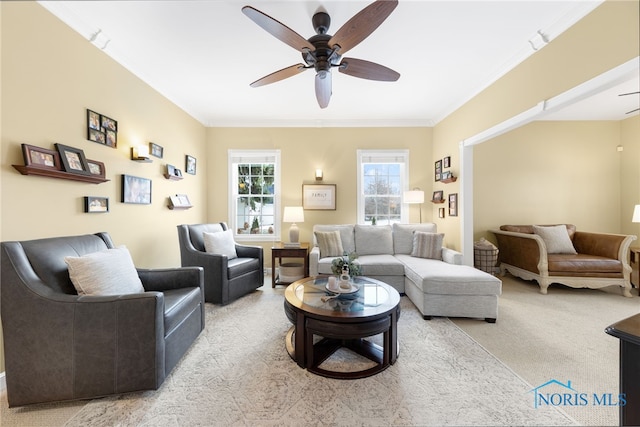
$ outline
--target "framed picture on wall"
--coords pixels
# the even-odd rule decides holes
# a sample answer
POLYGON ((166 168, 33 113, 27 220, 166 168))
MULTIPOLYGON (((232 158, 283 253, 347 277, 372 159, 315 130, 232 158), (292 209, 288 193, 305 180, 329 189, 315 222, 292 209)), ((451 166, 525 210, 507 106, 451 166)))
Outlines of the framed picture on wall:
POLYGON ((321 185, 313 184, 303 184, 302 191, 303 209, 310 210, 336 210, 336 184, 325 184, 321 185))
POLYGON ((435 162, 435 181, 439 181, 441 180, 442 168, 442 160, 439 160, 435 162))
POLYGON ((22 148, 25 166, 36 167, 46 169, 61 170, 61 161, 59 153, 58 151, 43 148, 27 144, 22 144, 22 148))
POLYGON ((457 193, 451 193, 453 194, 449 194, 449 216, 454 216, 454 217, 458 216, 458 208, 457 197, 457 193))
POLYGON ((123 203, 138 204, 151 204, 152 188, 152 181, 149 179, 128 175, 122 175, 122 191, 121 200, 123 203))
POLYGON ((107 197, 103 197, 85 196, 84 199, 84 213, 104 213, 109 212, 109 200, 107 197))
POLYGON ((196 158, 192 156, 188 155, 186 155, 185 163, 185 169, 186 173, 193 175, 196 175, 196 158))
POLYGON ((451 165, 451 160, 450 156, 448 156, 443 159, 443 168, 449 168, 451 165))

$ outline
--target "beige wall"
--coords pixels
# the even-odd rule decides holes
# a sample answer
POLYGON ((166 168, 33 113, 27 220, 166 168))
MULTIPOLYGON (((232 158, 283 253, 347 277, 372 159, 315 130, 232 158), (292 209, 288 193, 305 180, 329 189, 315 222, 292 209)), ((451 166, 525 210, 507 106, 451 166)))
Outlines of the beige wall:
MULTIPOLYGON (((425 191, 425 198, 431 194, 433 164, 431 155, 432 149, 430 128, 209 128, 207 133, 208 151, 209 197, 208 219, 213 222, 228 221, 227 197, 228 187, 227 153, 229 149, 281 149, 282 175, 282 206, 301 205, 302 184, 315 183, 314 172, 317 167, 324 170, 324 183, 337 185, 336 211, 305 211, 305 222, 299 225, 301 241, 311 241, 313 224, 342 223, 356 223, 357 165, 356 149, 408 149, 410 153, 410 170, 409 188, 419 187, 425 191)), ((266 241, 261 244, 265 249, 265 264, 270 267, 271 257, 270 248, 273 241, 266 241)), ((422 222, 432 221, 430 206, 425 203, 422 208, 422 222)), ((413 206, 410 210, 411 222, 419 222, 419 210, 413 206)), ((289 224, 284 224, 285 240, 289 224)))
MULTIPOLYGON (((623 229, 619 213, 622 199, 620 178, 622 158, 628 153, 620 153, 615 149, 621 142, 621 122, 605 121, 581 122, 558 122, 543 121, 532 123, 474 147, 474 240, 483 237, 495 241, 494 236, 486 231, 504 224, 535 224, 574 223, 579 230, 618 233, 623 229)), ((630 211, 625 221, 630 222, 630 211)), ((637 168, 639 160, 636 156, 635 163, 637 168)))
MULTIPOLYGON (((640 1, 614 1, 606 2, 540 50, 436 126, 433 133, 434 155, 435 159, 451 154, 454 167, 460 163, 458 145, 461 141, 531 108, 544 100, 549 99, 636 57, 640 51, 639 28, 640 1)), ((460 217, 437 221, 439 231, 445 232, 455 242, 460 242, 460 217)), ((446 192, 458 192, 460 185, 460 180, 447 186, 446 192)), ((611 207, 611 216, 620 217, 620 205, 611 207)))
MULTIPOLYGON (((635 234, 640 240, 640 223, 631 223, 631 218, 634 206, 640 203, 640 116, 636 116, 620 122, 620 130, 621 136, 620 143, 623 147, 624 151, 619 153, 620 161, 621 183, 620 187, 621 201, 620 219, 621 227, 620 232, 626 234, 635 234)), ((640 241, 635 241, 631 246, 640 246, 640 241)))

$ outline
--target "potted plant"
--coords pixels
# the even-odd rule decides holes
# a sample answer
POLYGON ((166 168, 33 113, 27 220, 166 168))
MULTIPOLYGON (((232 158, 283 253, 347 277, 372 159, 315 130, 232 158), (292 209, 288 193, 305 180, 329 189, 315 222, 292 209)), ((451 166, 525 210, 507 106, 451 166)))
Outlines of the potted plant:
POLYGON ((354 262, 358 257, 357 252, 352 252, 348 254, 344 252, 343 256, 334 259, 331 266, 332 272, 338 276, 342 274, 344 266, 348 267, 350 277, 356 276, 360 275, 360 263, 354 262))

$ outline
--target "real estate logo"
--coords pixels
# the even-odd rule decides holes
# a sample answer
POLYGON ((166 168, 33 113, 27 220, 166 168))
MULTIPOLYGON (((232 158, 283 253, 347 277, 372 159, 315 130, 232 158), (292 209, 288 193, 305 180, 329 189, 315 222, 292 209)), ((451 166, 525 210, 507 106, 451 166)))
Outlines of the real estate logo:
POLYGON ((552 379, 528 391, 534 395, 534 408, 549 406, 557 407, 568 406, 576 407, 587 406, 603 406, 608 407, 625 406, 627 402, 625 393, 620 394, 608 393, 588 393, 580 392, 573 387, 570 380, 565 384, 555 379, 552 379))

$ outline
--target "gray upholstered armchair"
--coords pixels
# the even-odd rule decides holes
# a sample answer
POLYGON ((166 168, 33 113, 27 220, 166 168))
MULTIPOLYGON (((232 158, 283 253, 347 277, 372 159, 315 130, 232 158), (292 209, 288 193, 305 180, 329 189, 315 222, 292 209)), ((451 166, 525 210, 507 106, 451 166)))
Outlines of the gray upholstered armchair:
POLYGON ((204 268, 205 292, 205 301, 224 305, 262 286, 264 281, 264 265, 263 248, 256 246, 249 246, 232 243, 232 251, 235 250, 236 257, 220 253, 210 253, 205 250, 205 233, 212 233, 227 232, 228 228, 225 222, 211 224, 178 225, 178 232, 182 266, 200 266, 204 268))
POLYGON ((4 336, 7 394, 10 407, 35 403, 81 399, 142 390, 157 389, 204 328, 204 305, 203 272, 201 268, 137 269, 131 265, 132 275, 137 273, 143 288, 141 292, 121 295, 78 295, 64 257, 80 257, 115 248, 107 232, 93 235, 69 236, 26 241, 1 242, 0 310, 4 336))

